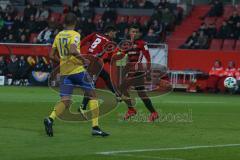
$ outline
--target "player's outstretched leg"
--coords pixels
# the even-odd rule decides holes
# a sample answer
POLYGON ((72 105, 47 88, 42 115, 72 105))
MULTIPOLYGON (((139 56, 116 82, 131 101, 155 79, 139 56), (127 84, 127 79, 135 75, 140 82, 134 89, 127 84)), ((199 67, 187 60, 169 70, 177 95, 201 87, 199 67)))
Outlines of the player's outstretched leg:
MULTIPOLYGON (((115 94, 116 98, 117 101, 120 102, 121 102, 122 99, 121 98, 120 93, 119 93, 115 90, 112 82, 111 81, 109 73, 103 69, 102 69, 99 75, 99 77, 101 77, 104 81, 109 90, 114 94, 115 94)), ((78 107, 78 112, 81 112, 87 109, 88 104, 90 99, 88 96, 84 95, 84 98, 83 98, 81 106, 78 107)))
POLYGON ((102 69, 99 75, 99 77, 101 77, 104 81, 108 89, 116 96, 116 100, 119 102, 120 102, 122 101, 121 96, 120 92, 119 94, 118 91, 113 88, 115 88, 111 80, 109 73, 104 69, 102 69))
POLYGON ((141 90, 142 91, 138 91, 138 96, 140 97, 143 102, 145 106, 151 113, 148 119, 150 122, 154 122, 155 120, 159 118, 159 116, 157 112, 154 108, 152 104, 151 100, 148 96, 146 92, 141 90))
POLYGON ((130 95, 128 91, 129 84, 127 80, 125 80, 120 87, 120 90, 122 95, 121 99, 126 103, 128 107, 128 111, 125 113, 124 120, 127 120, 132 117, 136 115, 137 113, 137 112, 134 106, 131 97, 130 99, 130 95))
POLYGON ((53 111, 52 112, 49 117, 45 118, 44 121, 45 131, 48 136, 51 137, 53 136, 53 123, 57 116, 60 116, 65 110, 65 109, 69 107, 71 102, 69 99, 69 97, 65 98, 63 96, 61 101, 62 102, 60 102, 55 106, 53 111), (69 100, 66 100, 67 99, 69 100))

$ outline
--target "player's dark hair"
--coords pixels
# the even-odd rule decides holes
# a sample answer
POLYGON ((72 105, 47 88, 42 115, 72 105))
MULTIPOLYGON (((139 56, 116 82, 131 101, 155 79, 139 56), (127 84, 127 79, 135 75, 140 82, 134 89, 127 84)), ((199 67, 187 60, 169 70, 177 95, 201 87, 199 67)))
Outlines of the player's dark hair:
POLYGON ((104 33, 108 33, 113 31, 113 32, 117 31, 117 28, 116 27, 111 25, 112 26, 106 26, 104 29, 104 33))
POLYGON ((73 25, 75 25, 77 17, 76 16, 74 13, 69 13, 65 16, 64 20, 64 24, 68 26, 73 25))

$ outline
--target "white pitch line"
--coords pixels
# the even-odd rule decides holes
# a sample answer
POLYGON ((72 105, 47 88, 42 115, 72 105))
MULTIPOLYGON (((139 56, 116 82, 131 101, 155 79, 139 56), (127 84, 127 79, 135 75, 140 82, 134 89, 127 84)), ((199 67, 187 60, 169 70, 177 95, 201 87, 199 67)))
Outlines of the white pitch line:
POLYGON ((226 102, 212 101, 162 101, 162 103, 177 104, 225 104, 226 102))
POLYGON ((152 156, 140 155, 126 154, 113 154, 110 156, 114 156, 127 157, 131 157, 143 159, 150 159, 165 160, 183 160, 185 159, 177 158, 162 158, 158 156, 152 156))
POLYGON ((101 152, 95 153, 97 154, 106 155, 110 155, 124 153, 133 153, 142 152, 159 151, 164 151, 181 150, 190 150, 194 149, 211 148, 215 148, 232 147, 236 147, 240 146, 240 144, 224 144, 220 145, 211 145, 195 146, 180 147, 172 148, 164 148, 148 149, 141 149, 131 150, 127 150, 113 151, 101 152))

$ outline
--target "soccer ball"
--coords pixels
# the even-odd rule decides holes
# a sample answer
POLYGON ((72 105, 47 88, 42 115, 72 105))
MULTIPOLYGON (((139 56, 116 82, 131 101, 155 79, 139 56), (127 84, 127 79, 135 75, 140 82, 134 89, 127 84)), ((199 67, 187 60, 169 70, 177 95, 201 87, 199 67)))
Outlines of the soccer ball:
POLYGON ((235 87, 237 83, 237 80, 233 77, 227 77, 224 81, 224 85, 226 88, 230 88, 230 89, 235 87))

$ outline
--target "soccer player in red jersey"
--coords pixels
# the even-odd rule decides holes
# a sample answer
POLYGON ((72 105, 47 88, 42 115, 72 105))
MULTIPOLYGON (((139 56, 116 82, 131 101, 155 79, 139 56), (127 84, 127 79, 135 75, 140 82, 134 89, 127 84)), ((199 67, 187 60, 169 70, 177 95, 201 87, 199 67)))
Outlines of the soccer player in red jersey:
POLYGON ((128 119, 133 116, 137 113, 136 109, 135 109, 129 94, 128 90, 130 86, 134 86, 135 90, 137 91, 138 95, 141 99, 145 105, 146 107, 151 113, 150 117, 147 119, 151 122, 155 120, 159 117, 157 112, 154 108, 152 104, 151 100, 148 96, 146 90, 144 86, 144 76, 146 75, 148 80, 149 78, 150 80, 151 66, 151 61, 150 54, 147 47, 146 42, 140 39, 140 30, 139 26, 135 25, 131 25, 129 29, 129 33, 128 38, 126 41, 130 41, 131 42, 131 46, 127 51, 123 51, 121 55, 127 55, 128 58, 127 63, 125 67, 125 75, 126 75, 123 80, 121 87, 120 85, 121 94, 123 94, 123 99, 126 103, 128 106, 128 110, 126 114, 125 115, 124 119, 128 119), (143 62, 142 64, 143 57, 145 57, 147 61, 147 71, 143 69, 143 62))
MULTIPOLYGON (((114 93, 119 100, 120 95, 119 97, 119 95, 114 88, 114 87, 111 81, 109 73, 101 66, 103 65, 98 65, 101 63, 98 58, 102 59, 104 63, 106 63, 110 62, 110 57, 112 56, 107 56, 107 58, 103 58, 104 54, 107 52, 106 49, 107 45, 112 44, 113 44, 113 41, 116 37, 117 29, 113 26, 107 26, 104 30, 104 34, 94 32, 86 37, 81 41, 81 48, 85 47, 87 48, 87 52, 83 54, 85 54, 93 56, 95 56, 91 58, 90 56, 90 63, 92 63, 88 66, 88 70, 90 74, 92 74, 94 81, 96 81, 98 77, 101 77, 104 81, 106 85, 112 93, 114 93)), ((89 98, 85 96, 82 102, 81 108, 78 109, 80 110, 81 109, 85 110, 87 106, 89 99, 89 98)))

